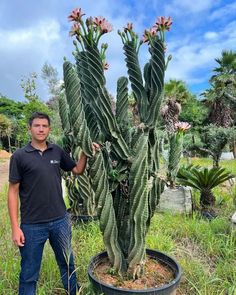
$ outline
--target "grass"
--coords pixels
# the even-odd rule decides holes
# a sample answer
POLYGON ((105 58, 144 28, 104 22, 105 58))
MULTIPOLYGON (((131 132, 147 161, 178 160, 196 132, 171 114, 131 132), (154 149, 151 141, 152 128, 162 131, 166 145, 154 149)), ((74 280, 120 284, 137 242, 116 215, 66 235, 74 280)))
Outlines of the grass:
MULTIPOLYGON (((153 218, 151 226, 147 238, 147 247, 160 250, 176 258, 183 270, 183 274, 178 294, 195 295, 193 294, 208 295, 236 295, 236 229, 231 224, 229 219, 236 207, 234 201, 235 191, 228 185, 225 184, 213 190, 217 198, 217 209, 219 213, 218 217, 210 222, 200 218, 195 211, 192 216, 161 214, 156 214, 153 218)), ((0 294, 16 295, 17 293, 20 264, 18 249, 14 247, 11 241, 11 233, 6 204, 6 187, 0 194, 0 254, 0 294)), ((81 295, 90 295, 94 294, 89 284, 86 271, 88 263, 92 256, 103 250, 103 246, 102 239, 97 222, 92 222, 86 225, 73 226, 73 248, 75 256, 75 261, 78 268, 78 277, 82 287, 81 295)), ((38 286, 38 295, 60 295, 65 294, 62 288, 58 269, 54 257, 53 253, 48 244, 45 248, 42 264, 41 274, 38 286)), ((222 165, 236 174, 236 165, 235 161, 222 161, 222 165)), ((206 166, 210 166, 212 161, 205 159, 195 159, 193 164, 198 164, 206 166)), ((197 192, 193 192, 196 203, 199 197, 197 192)))

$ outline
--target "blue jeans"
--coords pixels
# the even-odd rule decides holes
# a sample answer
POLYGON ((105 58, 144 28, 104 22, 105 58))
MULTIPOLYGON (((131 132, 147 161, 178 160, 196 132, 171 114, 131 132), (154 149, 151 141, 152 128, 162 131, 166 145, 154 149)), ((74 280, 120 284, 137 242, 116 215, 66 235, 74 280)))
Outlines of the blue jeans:
POLYGON ((44 245, 48 239, 55 254, 56 260, 60 270, 61 278, 64 287, 69 295, 76 295, 77 283, 73 255, 71 247, 71 224, 69 214, 64 217, 50 222, 34 224, 20 224, 25 237, 25 244, 23 247, 19 247, 21 255, 21 268, 19 284, 19 295, 36 295, 36 286, 39 276, 40 269, 44 245))

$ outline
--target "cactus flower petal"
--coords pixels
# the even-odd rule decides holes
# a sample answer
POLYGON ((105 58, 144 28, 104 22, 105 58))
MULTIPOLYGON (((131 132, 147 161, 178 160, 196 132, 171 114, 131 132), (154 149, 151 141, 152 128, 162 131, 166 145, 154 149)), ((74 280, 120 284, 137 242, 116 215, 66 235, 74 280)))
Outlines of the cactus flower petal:
POLYGON ((74 9, 68 17, 68 20, 71 21, 76 21, 81 22, 82 16, 85 15, 82 11, 81 8, 77 8, 75 9, 74 9))
POLYGON ((95 26, 100 28, 102 34, 107 33, 112 31, 113 29, 112 25, 103 17, 101 16, 99 16, 94 18, 94 24, 95 26))
POLYGON ((124 27, 124 30, 125 32, 130 31, 128 32, 132 31, 133 27, 133 24, 131 23, 127 23, 126 27, 124 27))
POLYGON ((189 128, 190 130, 191 125, 187 122, 179 122, 175 124, 175 127, 177 131, 182 131, 184 132, 188 130, 189 128))
POLYGON ((156 22, 156 24, 159 29, 159 30, 164 31, 166 30, 169 31, 171 26, 173 22, 171 17, 165 18, 167 17, 161 16, 163 17, 159 17, 156 22))

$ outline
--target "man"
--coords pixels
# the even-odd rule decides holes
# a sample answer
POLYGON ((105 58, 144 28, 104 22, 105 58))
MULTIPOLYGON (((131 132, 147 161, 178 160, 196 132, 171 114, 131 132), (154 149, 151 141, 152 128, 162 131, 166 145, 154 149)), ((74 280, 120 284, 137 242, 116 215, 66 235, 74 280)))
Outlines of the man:
MULTIPOLYGON (((75 295, 77 287, 73 255, 71 248, 71 226, 69 217, 67 213, 62 194, 61 179, 60 169, 67 171, 71 171, 75 174, 82 174, 85 168, 87 159, 86 155, 82 152, 79 160, 76 164, 58 145, 47 143, 47 138, 50 132, 50 118, 46 114, 37 112, 32 115, 29 121, 29 131, 31 134, 31 142, 26 146, 16 151, 12 156, 10 163, 8 199, 8 206, 12 230, 12 238, 15 245, 19 247, 21 256, 21 269, 19 283, 19 295, 32 295, 36 294, 36 285, 38 280, 43 251, 45 243, 48 239, 54 252, 60 271, 61 277, 65 290, 71 295, 75 295), (18 223, 18 194, 20 197, 20 202, 21 224, 18 223)), ((94 153, 99 148, 99 144, 93 143, 93 149, 94 153)))

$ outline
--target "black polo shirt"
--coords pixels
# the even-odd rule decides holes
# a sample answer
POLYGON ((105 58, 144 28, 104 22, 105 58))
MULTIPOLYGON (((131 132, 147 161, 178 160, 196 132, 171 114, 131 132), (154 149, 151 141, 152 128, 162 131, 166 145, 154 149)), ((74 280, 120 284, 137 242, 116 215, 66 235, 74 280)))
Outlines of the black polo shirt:
POLYGON ((71 171, 77 164, 71 159, 69 155, 58 146, 54 144, 49 144, 46 150, 43 153, 36 149, 29 143, 27 146, 18 150, 12 155, 10 163, 9 181, 13 183, 20 183, 19 190, 20 201, 21 223, 38 223, 51 221, 66 215, 66 209, 62 195, 61 178, 61 173, 60 168, 66 171, 71 171))

